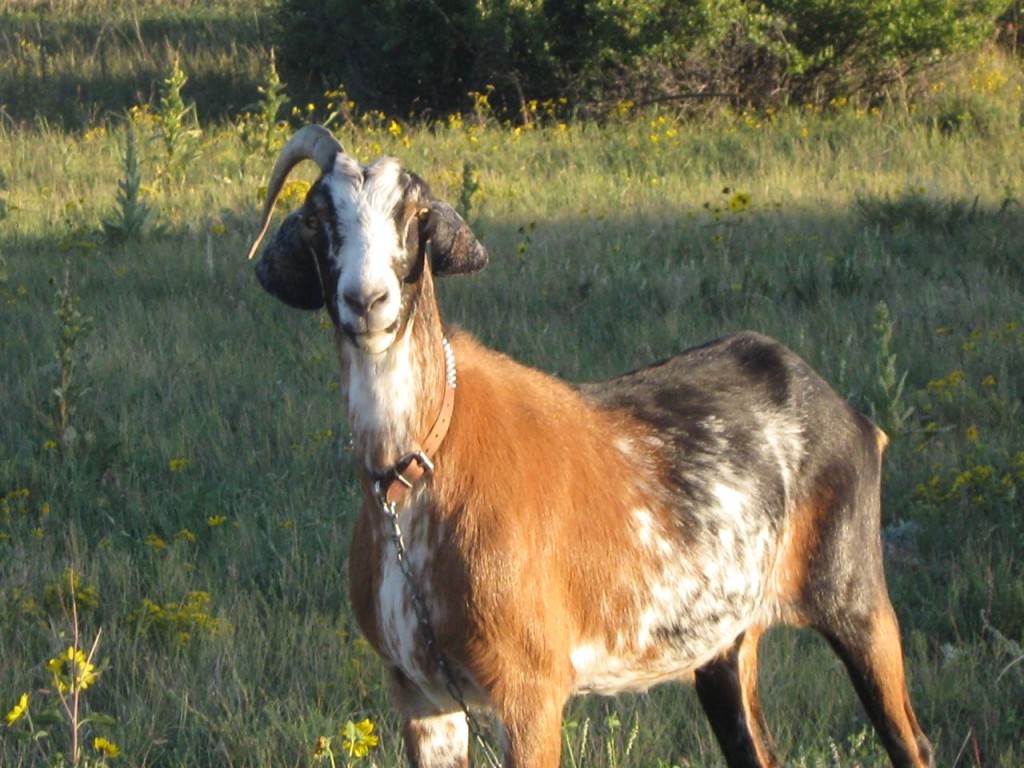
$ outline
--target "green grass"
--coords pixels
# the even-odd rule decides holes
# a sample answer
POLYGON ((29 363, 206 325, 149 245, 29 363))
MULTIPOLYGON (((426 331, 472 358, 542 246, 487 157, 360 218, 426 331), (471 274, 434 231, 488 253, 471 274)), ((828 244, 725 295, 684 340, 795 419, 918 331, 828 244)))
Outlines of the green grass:
MULTIPOLYGON (((0 415, 0 715, 27 692, 40 742, 27 741, 27 719, 0 728, 0 765, 44 765, 69 748, 68 723, 44 724, 56 695, 45 663, 71 642, 65 572, 79 575, 78 622, 86 647, 101 629, 98 679, 81 694, 87 710, 115 718, 83 726, 88 752, 96 734, 117 742, 123 755, 111 765, 305 766, 318 735, 335 735, 347 720, 373 719, 382 737, 377 763, 399 764, 400 745, 380 666, 358 635, 347 608, 347 545, 355 504, 330 336, 320 316, 297 314, 262 293, 243 259, 272 159, 243 143, 237 117, 204 122, 196 162, 173 175, 152 112, 136 113, 138 195, 153 220, 130 238, 109 238, 102 223, 116 217, 125 173, 126 130, 122 119, 90 120, 66 133, 56 119, 0 128, 0 415), (56 295, 61 292, 85 323, 61 321, 56 295), (62 390, 73 411, 61 418, 53 390, 62 390), (58 350, 75 365, 62 383, 58 350)), ((465 120, 419 128, 368 115, 337 131, 348 150, 365 161, 383 152, 396 154, 448 200, 471 199, 471 221, 491 250, 492 264, 481 276, 442 283, 443 313, 499 349, 569 379, 601 379, 741 327, 773 334, 803 354, 860 409, 909 414, 894 433, 884 479, 889 585, 903 626, 912 696, 944 766, 1017 768, 1024 759, 1024 543, 1019 502, 1024 485, 1024 256, 1021 251, 1024 138, 1015 121, 996 131, 962 120, 955 129, 923 112, 893 107, 876 114, 839 104, 833 110, 713 117, 697 125, 652 112, 605 125, 549 125, 527 130, 465 120), (876 323, 882 301, 892 317, 887 348, 876 323), (888 365, 904 389, 883 384, 888 365)), ((815 636, 780 630, 766 639, 761 682, 767 715, 789 764, 808 768, 887 764, 836 660, 815 636)), ((593 766, 720 765, 718 752, 691 690, 669 685, 645 695, 575 702, 568 711, 566 764, 593 766)), ((1003 117, 1020 99, 1016 81, 991 86, 962 91, 1003 117)), ((255 84, 265 65, 245 54, 255 84)), ((157 85, 167 77, 172 62, 158 59, 157 85)))
POLYGON ((214 3, 164 0, 88 0, 84 2, 31 0, 5 4, 0 10, 0 119, 17 122, 36 120, 77 130, 143 102, 155 101, 157 85, 177 59, 189 70, 191 97, 198 102, 204 118, 217 119, 233 114, 257 99, 256 84, 271 45, 272 3, 265 0, 218 0, 214 3))

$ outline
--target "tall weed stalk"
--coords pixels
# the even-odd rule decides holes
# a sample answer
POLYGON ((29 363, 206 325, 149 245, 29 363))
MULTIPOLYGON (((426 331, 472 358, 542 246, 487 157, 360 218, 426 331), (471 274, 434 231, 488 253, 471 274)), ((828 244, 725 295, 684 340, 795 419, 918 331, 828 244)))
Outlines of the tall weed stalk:
POLYGON ((914 407, 907 404, 905 400, 905 391, 908 372, 899 373, 897 365, 897 356, 893 349, 893 338, 895 322, 886 303, 882 301, 876 305, 873 329, 875 335, 877 372, 874 381, 874 393, 868 403, 872 417, 881 428, 891 435, 895 436, 903 433, 915 411, 914 407))
POLYGON ((71 450, 79 438, 79 434, 73 423, 78 401, 84 390, 78 381, 77 366, 80 342, 91 331, 92 319, 81 312, 78 306, 79 299, 73 292, 70 274, 70 259, 65 264, 64 278, 55 295, 54 315, 57 321, 57 340, 55 352, 58 376, 57 385, 52 391, 55 406, 53 424, 57 442, 65 454, 71 450))
POLYGON ((186 103, 181 92, 189 80, 180 67, 179 63, 176 59, 171 72, 163 81, 157 116, 158 129, 165 148, 168 166, 167 171, 172 178, 181 180, 191 163, 199 156, 199 140, 202 135, 194 103, 186 103))
POLYGON ((107 239, 114 243, 120 243, 141 237, 147 229, 151 227, 155 218, 155 211, 144 202, 141 195, 142 185, 142 177, 138 157, 136 132, 130 122, 127 127, 123 160, 123 177, 118 183, 118 191, 116 197, 117 206, 112 215, 102 221, 102 226, 107 239))

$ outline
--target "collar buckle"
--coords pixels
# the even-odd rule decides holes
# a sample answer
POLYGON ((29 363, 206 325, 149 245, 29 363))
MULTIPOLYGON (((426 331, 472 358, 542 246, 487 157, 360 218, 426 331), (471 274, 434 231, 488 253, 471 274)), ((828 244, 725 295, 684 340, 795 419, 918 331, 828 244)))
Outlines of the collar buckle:
POLYGON ((392 478, 410 490, 418 479, 424 475, 432 474, 434 470, 434 464, 423 451, 414 451, 405 455, 398 460, 391 472, 392 478), (404 475, 412 466, 414 462, 419 466, 418 470, 414 469, 413 472, 416 476, 410 479, 404 475))
POLYGON ((434 464, 424 451, 415 451, 406 454, 399 459, 394 466, 381 478, 375 481, 374 486, 375 493, 384 503, 395 503, 411 491, 417 482, 425 476, 434 473, 434 464))

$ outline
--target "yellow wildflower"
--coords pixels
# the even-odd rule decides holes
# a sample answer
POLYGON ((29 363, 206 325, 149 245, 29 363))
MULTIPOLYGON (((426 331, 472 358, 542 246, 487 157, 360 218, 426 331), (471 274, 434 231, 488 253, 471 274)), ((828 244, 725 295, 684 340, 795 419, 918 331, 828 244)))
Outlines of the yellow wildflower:
POLYGON ((24 716, 28 712, 29 698, 27 693, 23 693, 20 698, 18 703, 6 714, 6 721, 8 726, 12 725, 24 716))
POLYGON ((322 736, 318 737, 311 755, 313 760, 319 761, 329 754, 330 746, 330 738, 322 736))
POLYGON ((95 681, 97 674, 93 665, 82 650, 69 646, 66 651, 50 660, 47 665, 53 676, 54 683, 62 694, 75 693, 86 689, 95 681))
POLYGON ((752 198, 749 193, 736 192, 729 200, 729 207, 731 211, 738 213, 748 208, 751 203, 752 198))
POLYGON ((103 737, 96 737, 93 742, 93 747, 96 752, 102 756, 109 759, 116 759, 120 754, 120 749, 115 743, 103 737))
POLYGON ((366 757, 370 751, 378 746, 379 740, 378 736, 373 734, 374 726, 371 720, 365 719, 358 723, 347 721, 341 732, 343 748, 350 757, 359 758, 366 757))

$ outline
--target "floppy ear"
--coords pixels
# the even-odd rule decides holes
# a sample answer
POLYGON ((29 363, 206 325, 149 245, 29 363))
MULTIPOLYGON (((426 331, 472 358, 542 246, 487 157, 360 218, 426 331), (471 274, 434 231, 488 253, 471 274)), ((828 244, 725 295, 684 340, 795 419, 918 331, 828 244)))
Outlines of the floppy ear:
POLYGON ((421 230, 422 239, 429 241, 432 274, 440 276, 474 273, 484 268, 488 261, 488 254, 486 249, 478 240, 468 225, 450 204, 431 198, 428 204, 427 218, 421 230))
POLYGON ((325 300, 314 252, 301 233, 301 211, 296 211, 288 216, 268 243, 255 267, 257 277, 262 287, 270 294, 292 307, 307 310, 315 310, 324 307, 325 300))

